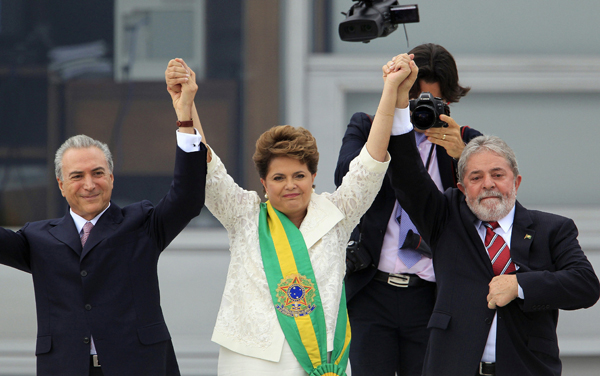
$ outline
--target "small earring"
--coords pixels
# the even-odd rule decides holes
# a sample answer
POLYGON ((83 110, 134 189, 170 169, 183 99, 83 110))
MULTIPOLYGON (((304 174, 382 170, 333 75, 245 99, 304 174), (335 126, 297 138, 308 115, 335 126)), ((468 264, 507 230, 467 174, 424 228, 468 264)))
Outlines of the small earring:
POLYGON ((312 189, 313 194, 315 191, 314 186, 312 189))
POLYGON ((264 195, 267 200, 268 200, 268 193, 264 193, 266 194, 264 195))

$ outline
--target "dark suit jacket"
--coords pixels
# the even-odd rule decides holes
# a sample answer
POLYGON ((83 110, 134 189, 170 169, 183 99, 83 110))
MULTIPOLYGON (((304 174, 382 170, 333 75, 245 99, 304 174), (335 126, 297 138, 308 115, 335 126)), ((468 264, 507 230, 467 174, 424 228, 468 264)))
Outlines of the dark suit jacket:
POLYGON ((186 153, 177 148, 174 180, 166 196, 155 207, 147 200, 121 208, 113 202, 94 227, 83 249, 73 220, 69 212, 62 218, 28 223, 16 233, 5 229, 0 229, 0 262, 32 274, 36 300, 38 331, 36 351, 38 376, 79 376, 88 374, 90 358, 90 339, 92 335, 105 376, 160 375, 180 375, 169 333, 161 310, 157 266, 159 255, 193 217, 198 215, 204 203, 204 192, 206 173, 206 147, 199 152, 186 153))
MULTIPOLYGON (((361 248, 367 251, 372 261, 371 267, 349 274, 346 279, 346 292, 348 301, 359 291, 371 281, 375 274, 380 258, 381 249, 388 222, 395 204, 396 199, 394 191, 387 177, 383 182, 382 186, 371 207, 363 216, 359 225, 353 232, 352 239, 357 240, 358 234, 362 231, 361 248)), ((359 153, 366 142, 372 125, 372 117, 364 113, 355 113, 352 117, 345 133, 339 155, 335 175, 335 186, 341 185, 343 178, 348 171, 350 163, 359 153)), ((442 182, 444 189, 456 186, 456 163, 453 158, 449 156, 443 147, 436 146, 436 154, 442 182)), ((473 138, 481 135, 481 133, 469 127, 461 127, 461 133, 465 144, 473 138)), ((420 159, 418 164, 422 164, 420 159)))
MULTIPOLYGON (((464 195, 457 189, 450 189, 443 193, 438 190, 421 164, 415 163, 419 157, 412 132, 405 135, 392 137, 390 148, 392 159, 389 170, 393 186, 399 189, 399 197, 404 195, 411 200, 401 203, 425 239, 432 247, 438 290, 436 304, 428 326, 431 332, 424 368, 424 375, 474 375, 481 359, 495 311, 487 308, 488 284, 494 276, 489 257, 474 225, 476 218, 467 206, 464 195)), ((573 220, 548 213, 526 209, 517 202, 510 246, 512 259, 520 268, 516 273, 518 281, 524 292, 524 300, 517 298, 507 305, 497 309, 496 376, 543 375, 561 375, 561 365, 556 330, 559 309, 571 310, 590 307, 598 300, 600 292, 599 282, 577 239, 578 232, 573 220)))

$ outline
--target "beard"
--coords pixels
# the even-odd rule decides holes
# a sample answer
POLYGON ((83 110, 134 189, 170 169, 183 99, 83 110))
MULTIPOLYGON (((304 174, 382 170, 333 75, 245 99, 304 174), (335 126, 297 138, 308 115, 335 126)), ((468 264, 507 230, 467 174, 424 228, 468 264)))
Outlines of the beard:
POLYGON ((499 191, 493 190, 484 191, 474 198, 466 196, 466 202, 471 211, 475 214, 478 219, 485 222, 497 221, 507 216, 514 206, 516 201, 517 190, 514 184, 512 188, 506 195, 502 195, 499 191), (486 198, 494 197, 491 199, 486 199, 486 198), (482 203, 485 198, 486 200, 482 203))

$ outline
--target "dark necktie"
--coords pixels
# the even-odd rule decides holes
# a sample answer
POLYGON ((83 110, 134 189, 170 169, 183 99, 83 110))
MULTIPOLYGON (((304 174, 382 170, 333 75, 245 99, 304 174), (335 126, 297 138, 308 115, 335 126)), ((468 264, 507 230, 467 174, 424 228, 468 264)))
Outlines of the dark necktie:
POLYGON ((510 250, 504 239, 500 235, 496 234, 493 230, 499 227, 498 222, 483 222, 483 224, 486 228, 485 245, 486 249, 488 252, 492 265, 495 276, 510 273, 516 270, 516 268, 510 256, 510 250))
POLYGON ((81 236, 81 240, 82 246, 84 246, 89 236, 91 229, 95 226, 90 222, 86 222, 84 226, 83 227, 83 235, 81 236))
POLYGON ((413 248, 407 248, 411 246, 407 242, 407 236, 415 236, 412 234, 420 235, 407 214, 398 203, 398 209, 396 215, 396 220, 399 225, 399 230, 398 257, 405 265, 409 269, 417 263, 421 259, 422 255, 421 253, 413 248))

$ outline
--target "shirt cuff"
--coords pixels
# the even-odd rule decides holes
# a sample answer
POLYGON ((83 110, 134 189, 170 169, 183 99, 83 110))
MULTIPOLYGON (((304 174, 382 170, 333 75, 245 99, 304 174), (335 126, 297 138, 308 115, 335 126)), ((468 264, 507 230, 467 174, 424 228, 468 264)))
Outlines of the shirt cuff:
POLYGON ((518 298, 523 299, 524 299, 524 293, 522 288, 519 284, 518 287, 518 298))
POLYGON ((395 109, 392 128, 391 135, 394 136, 405 134, 409 132, 414 128, 410 120, 410 110, 408 106, 403 109, 397 108, 395 109))
POLYGON ((200 146, 202 137, 196 129, 194 129, 195 133, 196 134, 192 134, 176 131, 177 141, 178 146, 185 152, 190 153, 188 152, 193 152, 200 151, 200 146))
POLYGON ((362 148, 358 157, 363 165, 368 169, 366 170, 377 173, 385 172, 387 169, 391 160, 391 155, 387 152, 386 160, 383 162, 378 161, 372 158, 370 154, 367 149, 366 144, 362 148))

